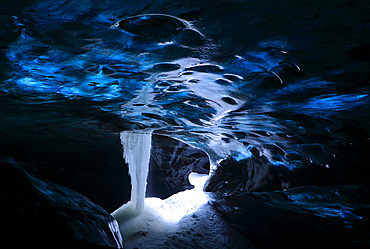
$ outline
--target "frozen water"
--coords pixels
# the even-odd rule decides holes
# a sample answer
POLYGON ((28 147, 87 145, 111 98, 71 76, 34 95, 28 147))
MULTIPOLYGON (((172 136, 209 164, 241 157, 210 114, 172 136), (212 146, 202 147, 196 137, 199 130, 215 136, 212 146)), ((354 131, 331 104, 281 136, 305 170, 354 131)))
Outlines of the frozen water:
MULTIPOLYGON (((0 18, 1 29, 0 74, 0 96, 7 115, 2 127, 5 149, 24 142, 18 138, 7 141, 14 127, 30 127, 24 124, 37 117, 37 129, 31 126, 36 138, 56 130, 64 130, 59 126, 66 116, 68 121, 83 117, 85 128, 90 131, 107 130, 112 131, 152 129, 205 151, 210 157, 212 170, 220 169, 219 177, 213 182, 221 194, 232 194, 242 191, 266 191, 268 183, 272 189, 283 189, 305 185, 321 185, 367 182, 366 167, 369 157, 369 113, 370 93, 368 69, 369 53, 369 21, 368 16, 370 4, 366 3, 357 6, 350 1, 310 1, 296 1, 289 3, 276 1, 216 1, 215 5, 206 1, 191 1, 192 4, 179 4, 171 0, 116 1, 63 1, 46 0, 38 1, 23 10, 6 9, 0 18), (260 184, 260 188, 245 186, 255 180, 260 184)), ((133 186, 132 199, 121 216, 137 217, 137 229, 131 219, 133 231, 145 231, 143 224, 161 230, 180 219, 160 206, 164 203, 154 199, 144 201, 146 170, 140 166, 131 173, 133 186)), ((131 165, 137 163, 144 165, 149 137, 141 138, 129 133, 124 133, 126 161, 131 165), (140 152, 130 151, 130 147, 140 147, 136 142, 145 145, 140 152)), ((170 203, 179 201, 173 196, 166 201, 170 203)), ((13 154, 24 150, 14 149, 9 154, 13 154)))
POLYGON ((232 248, 239 249, 256 248, 255 246, 239 233, 237 232, 226 223, 220 214, 209 204, 205 204, 195 212, 182 218, 177 225, 165 230, 160 231, 156 230, 144 230, 132 236, 130 240, 125 240, 124 244, 126 249, 143 248, 148 248, 153 249, 164 248, 168 249, 189 248, 216 249, 232 248))
POLYGON ((164 200, 157 198, 145 198, 145 204, 144 211, 140 214, 133 215, 133 206, 129 203, 114 212, 113 216, 118 220, 121 233, 125 242, 125 248, 165 248, 169 249, 176 248, 198 248, 221 249, 230 247, 240 249, 255 248, 251 243, 227 224, 220 215, 208 202, 207 194, 203 192, 203 186, 209 175, 204 175, 192 172, 189 176, 190 182, 194 185, 193 189, 180 192, 164 200))
POLYGON ((153 197, 145 198, 145 204, 141 213, 136 212, 132 201, 131 201, 112 213, 113 216, 119 223, 121 233, 125 241, 135 239, 137 235, 143 232, 168 232, 176 230, 178 222, 184 217, 195 212, 208 201, 206 194, 203 190, 204 185, 209 175, 203 175, 192 172, 189 176, 190 182, 194 185, 193 189, 180 192, 168 198, 163 200, 153 197))
POLYGON ((189 181, 194 187, 193 189, 180 192, 164 200, 157 198, 145 198, 151 146, 151 142, 152 130, 148 131, 125 131, 120 133, 121 141, 123 148, 123 155, 129 167, 129 172, 131 179, 131 200, 115 211, 112 214, 119 223, 120 229, 123 236, 127 240, 134 235, 146 230, 163 231, 171 229, 185 216, 195 212, 198 208, 207 203, 207 199, 206 195, 203 191, 204 185, 209 175, 202 175, 193 172, 189 174, 189 181))
POLYGON ((195 212, 199 208, 203 205, 207 203, 208 200, 206 194, 203 190, 204 185, 209 175, 204 175, 192 172, 189 176, 189 180, 192 185, 194 185, 194 188, 190 190, 186 190, 173 195, 165 200, 161 200, 156 198, 147 198, 145 203, 156 209, 161 215, 165 222, 172 224, 176 224, 185 216, 195 212))
POLYGON ((131 179, 131 195, 130 206, 132 206, 133 211, 133 215, 137 215, 141 214, 144 210, 144 202, 147 182, 148 168, 150 158, 151 144, 152 131, 140 132, 125 131, 120 133, 121 141, 123 146, 124 156, 126 162, 129 166, 129 172, 131 179))

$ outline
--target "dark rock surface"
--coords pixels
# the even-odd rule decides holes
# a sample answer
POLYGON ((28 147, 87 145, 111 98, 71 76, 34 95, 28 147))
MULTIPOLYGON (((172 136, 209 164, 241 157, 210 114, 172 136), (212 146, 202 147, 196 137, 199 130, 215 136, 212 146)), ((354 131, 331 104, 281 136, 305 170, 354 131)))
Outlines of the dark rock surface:
POLYGON ((20 103, 15 99, 2 99, 0 140, 1 154, 13 158, 18 162, 24 162, 28 172, 42 180, 48 180, 54 183, 68 187, 81 193, 108 211, 111 212, 130 199, 130 180, 122 154, 122 147, 120 143, 118 129, 114 123, 114 116, 104 112, 94 113, 94 107, 90 110, 89 104, 83 101, 70 102, 62 105, 57 105, 46 103, 41 103, 36 106, 29 106, 24 103, 20 103))
POLYGON ((297 188, 285 191, 274 191, 262 193, 246 193, 223 197, 214 195, 211 203, 222 213, 224 217, 234 228, 240 232, 258 248, 366 248, 370 246, 369 236, 370 232, 369 211, 370 203, 368 186, 356 185, 343 185, 319 188, 314 186, 297 188))
MULTIPOLYGON (((246 159, 238 160, 231 156, 221 161, 215 173, 211 175, 206 184, 205 190, 211 192, 216 192, 221 195, 229 195, 235 192, 259 192, 277 190, 285 190, 291 188, 305 186, 326 186, 346 184, 361 184, 368 185, 370 181, 370 176, 366 171, 367 163, 370 159, 370 154, 367 152, 370 147, 369 135, 365 130, 359 129, 352 126, 339 126, 333 125, 332 131, 317 137, 298 137, 301 135, 296 133, 296 144, 302 148, 302 151, 286 150, 276 146, 271 146, 269 152, 273 154, 275 158, 280 158, 289 168, 281 166, 281 164, 273 163, 265 156, 262 149, 260 150, 255 147, 250 146, 251 157, 246 159), (314 143, 315 140, 326 140, 333 140, 326 143, 314 143), (329 139, 325 137, 330 135, 329 139)), ((322 123, 318 122, 313 122, 312 127, 318 134, 321 130, 322 123)), ((296 123, 310 120, 311 118, 305 117, 301 117, 296 123)))
POLYGON ((146 195, 149 197, 157 197, 164 199, 178 192, 193 188, 188 179, 188 177, 191 172, 195 172, 201 174, 208 174, 210 169, 209 157, 202 151, 192 147, 182 142, 170 138, 166 136, 158 135, 153 135, 152 140, 152 147, 149 168, 147 191, 146 195))
POLYGON ((34 247, 41 248, 123 248, 123 244, 116 220, 100 207, 79 193, 67 188, 57 185, 45 182, 31 176, 22 169, 14 160, 7 158, 2 158, 0 162, 0 200, 1 204, 0 209, 1 213, 0 220, 2 227, 1 237, 2 241, 7 241, 9 247, 20 248, 30 248, 34 247))

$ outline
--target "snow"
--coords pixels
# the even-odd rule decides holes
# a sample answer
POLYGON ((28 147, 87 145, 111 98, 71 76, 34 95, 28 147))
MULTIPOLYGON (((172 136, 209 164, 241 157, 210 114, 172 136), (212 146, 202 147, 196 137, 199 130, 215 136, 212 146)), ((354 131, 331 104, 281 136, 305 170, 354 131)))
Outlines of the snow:
POLYGON ((139 132, 125 131, 121 133, 121 140, 124 151, 124 157, 129 166, 129 173, 131 177, 132 190, 131 193, 131 200, 112 213, 112 216, 118 221, 120 230, 124 240, 125 248, 228 248, 254 248, 252 244, 241 235, 233 229, 223 220, 221 216, 208 202, 208 197, 203 188, 208 176, 192 172, 189 175, 189 181, 194 187, 193 189, 180 192, 171 196, 164 200, 157 198, 145 198, 151 143, 151 132, 139 132))
POLYGON ((126 249, 133 249, 137 248, 144 249, 157 249, 162 248, 169 249, 173 249, 177 248, 186 249, 194 248, 199 249, 220 249, 231 248, 240 249, 255 248, 255 246, 243 236, 227 224, 216 210, 208 203, 200 207, 198 210, 191 214, 184 216, 176 225, 169 223, 161 223, 165 225, 161 230, 153 227, 142 228, 129 236, 121 232, 124 238, 124 244, 126 249))

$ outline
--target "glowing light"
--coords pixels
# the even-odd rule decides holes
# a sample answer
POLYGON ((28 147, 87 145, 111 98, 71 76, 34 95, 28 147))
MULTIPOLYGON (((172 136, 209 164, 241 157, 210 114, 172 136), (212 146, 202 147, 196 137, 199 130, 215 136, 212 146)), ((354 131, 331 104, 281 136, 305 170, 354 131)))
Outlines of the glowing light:
POLYGON ((135 207, 131 201, 112 213, 113 217, 118 221, 121 233, 125 241, 135 238, 135 235, 143 231, 147 231, 149 230, 157 232, 164 232, 175 228, 178 223, 182 218, 195 212, 202 206, 207 203, 208 199, 206 193, 203 192, 203 187, 209 175, 203 175, 195 173, 190 173, 189 178, 190 182, 195 186, 195 188, 178 193, 164 200, 157 198, 149 197, 151 198, 145 198, 145 203, 143 211, 138 215, 135 211, 135 207))
POLYGON ((164 200, 157 198, 145 198, 149 160, 151 145, 151 131, 142 133, 137 133, 130 131, 121 132, 121 140, 124 151, 124 157, 129 166, 129 173, 131 177, 131 183, 132 187, 131 194, 131 200, 111 214, 118 222, 121 233, 124 239, 128 240, 136 234, 146 230, 164 231, 173 228, 185 216, 194 213, 198 208, 207 203, 208 199, 203 190, 204 185, 209 175, 202 175, 195 173, 189 173, 189 182, 194 185, 193 189, 184 191, 176 194, 164 200))
POLYGON ((166 222, 176 224, 185 216, 193 213, 199 208, 203 205, 207 203, 208 200, 206 195, 203 191, 204 185, 209 175, 203 175, 192 172, 189 176, 189 180, 192 185, 194 185, 194 189, 184 191, 176 194, 162 201, 161 199, 159 202, 157 198, 146 198, 146 205, 148 205, 156 208, 166 222))

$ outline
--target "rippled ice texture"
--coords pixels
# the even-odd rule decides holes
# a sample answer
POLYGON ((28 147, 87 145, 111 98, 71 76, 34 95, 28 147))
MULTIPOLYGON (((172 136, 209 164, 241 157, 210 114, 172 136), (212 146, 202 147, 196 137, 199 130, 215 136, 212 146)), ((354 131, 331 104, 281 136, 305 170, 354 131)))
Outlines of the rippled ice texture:
MULTIPOLYGON (((311 4, 295 3, 291 5, 242 1, 236 3, 217 1, 211 6, 202 1, 185 5, 164 1, 154 4, 148 1, 133 2, 67 1, 40 1, 19 13, 3 15, 2 21, 6 30, 2 34, 7 42, 2 48, 9 72, 0 89, 1 95, 15 98, 17 102, 33 104, 79 101, 99 110, 118 116, 121 130, 153 130, 178 139, 203 150, 210 156, 214 171, 221 161, 229 157, 232 161, 255 160, 252 176, 259 173, 268 179, 274 175, 271 169, 275 167, 280 174, 313 165, 340 171, 354 161, 360 167, 350 172, 362 169, 368 143, 368 110, 369 98, 368 75, 365 71, 368 65, 368 46, 361 41, 369 37, 369 24, 363 11, 350 5, 345 1, 338 1, 320 9, 315 1, 311 4)), ((227 188, 225 179, 217 179, 225 183, 215 187, 231 189, 221 191, 252 190, 262 181, 257 179, 258 184, 237 180, 227 188)), ((279 188, 285 189, 298 176, 285 173, 279 188)), ((305 184, 296 181, 296 185, 305 184)))

